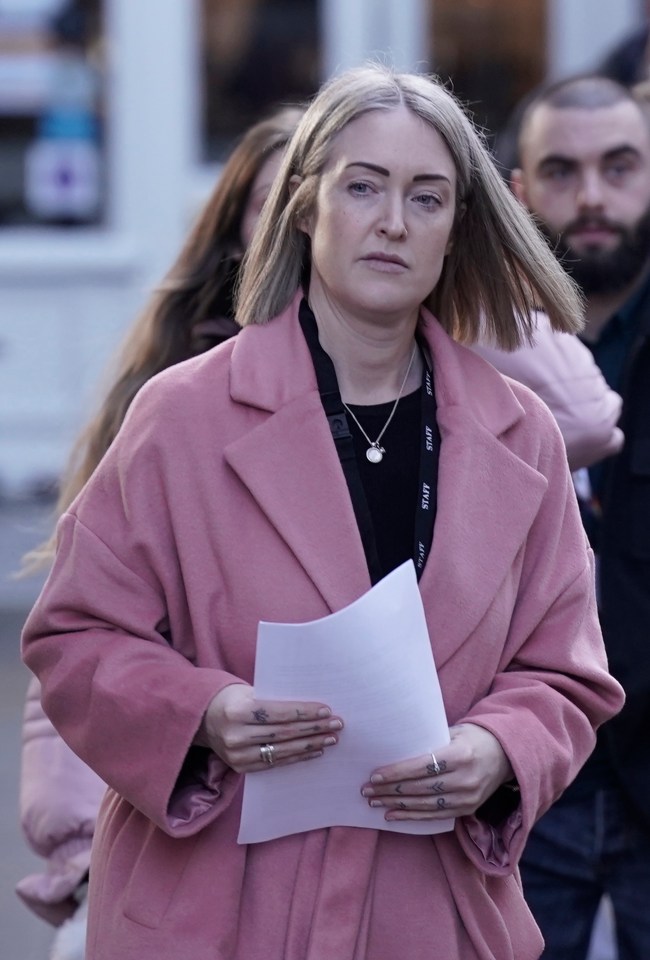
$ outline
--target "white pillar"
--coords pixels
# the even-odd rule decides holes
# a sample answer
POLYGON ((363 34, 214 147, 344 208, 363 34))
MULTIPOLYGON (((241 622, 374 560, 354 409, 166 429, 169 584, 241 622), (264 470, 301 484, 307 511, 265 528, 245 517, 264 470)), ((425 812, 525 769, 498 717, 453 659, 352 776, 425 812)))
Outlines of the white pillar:
POLYGON ((328 77, 347 68, 359 65, 369 59, 377 59, 401 70, 426 70, 428 66, 428 24, 429 0, 322 0, 319 6, 323 47, 323 78, 328 77))
POLYGON ((322 60, 322 79, 326 79, 351 67, 358 66, 369 55, 368 32, 368 0, 320 0, 319 11, 323 55, 322 60))
POLYGON ((430 0, 384 0, 386 7, 386 23, 388 48, 391 53, 394 66, 400 71, 430 72, 430 0))
POLYGON ((638 0, 548 0, 548 78, 553 79, 593 68, 613 46, 640 23, 642 14, 638 0))
POLYGON ((157 278, 165 271, 178 250, 186 230, 187 188, 197 144, 196 35, 197 6, 195 0, 111 0, 106 4, 109 70, 107 146, 110 154, 110 221, 113 228, 132 237, 145 256, 148 271, 157 278))

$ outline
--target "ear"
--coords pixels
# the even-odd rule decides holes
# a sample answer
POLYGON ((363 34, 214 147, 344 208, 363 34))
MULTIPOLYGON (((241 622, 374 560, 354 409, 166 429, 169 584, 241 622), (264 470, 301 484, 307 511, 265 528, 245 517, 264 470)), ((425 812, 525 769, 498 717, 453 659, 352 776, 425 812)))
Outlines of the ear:
POLYGON ((525 185, 523 172, 521 168, 513 168, 510 179, 510 187, 515 196, 524 206, 528 207, 528 199, 525 185))
POLYGON ((303 181, 303 178, 297 174, 293 174, 289 180, 288 187, 290 199, 293 196, 300 185, 303 181))
MULTIPOLYGON (((307 236, 311 236, 311 218, 305 216, 297 217, 296 225, 300 231, 304 232, 307 236)), ((290 178, 288 186, 290 199, 294 196, 299 187, 303 181, 303 177, 297 174, 293 174, 290 178)))

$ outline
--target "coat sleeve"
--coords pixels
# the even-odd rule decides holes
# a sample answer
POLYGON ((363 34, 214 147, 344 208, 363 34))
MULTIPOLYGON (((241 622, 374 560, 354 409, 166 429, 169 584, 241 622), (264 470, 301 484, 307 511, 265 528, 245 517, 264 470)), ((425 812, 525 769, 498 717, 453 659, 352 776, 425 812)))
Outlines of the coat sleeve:
POLYGON ((517 864, 532 826, 571 782, 595 746, 595 732, 600 725, 620 711, 624 701, 623 690, 608 671, 596 605, 593 557, 584 534, 559 432, 542 407, 525 399, 530 419, 538 419, 543 438, 537 469, 547 478, 547 489, 524 546, 517 596, 499 668, 489 690, 458 722, 474 723, 490 731, 498 739, 512 765, 520 792, 518 806, 498 824, 474 816, 459 819, 456 826, 458 837, 470 859, 484 872, 498 874, 511 872, 517 864))
POLYGON ((91 847, 98 811, 106 786, 96 773, 78 758, 60 737, 43 711, 40 700, 40 684, 33 677, 28 688, 24 713, 20 789, 20 819, 23 833, 32 850, 46 861, 43 871, 24 877, 17 886, 17 893, 32 910, 53 924, 58 924, 72 914, 78 905, 73 895, 88 874, 91 847))
POLYGON ((74 505, 59 521, 54 566, 23 630, 23 659, 41 681, 43 708, 70 748, 111 788, 162 829, 177 837, 195 833, 217 816, 232 797, 241 779, 211 751, 192 745, 202 718, 212 698, 226 686, 242 680, 225 670, 215 642, 214 664, 199 667, 192 661, 193 625, 184 603, 177 542, 169 510, 168 463, 179 452, 158 441, 158 424, 170 420, 166 409, 150 404, 144 387, 123 430, 74 505))
POLYGON ((473 349, 491 363, 500 372, 528 386, 546 403, 555 417, 564 439, 568 461, 572 471, 588 466, 619 451, 623 444, 623 435, 617 424, 620 416, 622 403, 620 396, 609 388, 589 349, 575 335, 553 332, 547 315, 539 313, 537 317, 537 326, 534 344, 509 353, 484 344, 473 345, 473 349))

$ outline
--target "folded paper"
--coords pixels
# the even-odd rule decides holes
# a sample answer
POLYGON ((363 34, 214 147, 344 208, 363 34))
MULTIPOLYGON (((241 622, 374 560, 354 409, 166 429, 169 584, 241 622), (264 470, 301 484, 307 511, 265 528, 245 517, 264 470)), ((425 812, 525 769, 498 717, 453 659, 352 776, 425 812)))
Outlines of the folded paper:
POLYGON ((259 622, 254 684, 257 699, 321 701, 345 721, 337 745, 326 748, 323 756, 310 762, 269 768, 245 776, 242 814, 238 842, 252 843, 328 826, 353 826, 416 834, 432 834, 453 829, 453 820, 387 822, 384 809, 370 807, 359 791, 377 767, 435 751, 449 742, 448 726, 413 563, 409 559, 349 606, 322 619, 300 624, 259 622))

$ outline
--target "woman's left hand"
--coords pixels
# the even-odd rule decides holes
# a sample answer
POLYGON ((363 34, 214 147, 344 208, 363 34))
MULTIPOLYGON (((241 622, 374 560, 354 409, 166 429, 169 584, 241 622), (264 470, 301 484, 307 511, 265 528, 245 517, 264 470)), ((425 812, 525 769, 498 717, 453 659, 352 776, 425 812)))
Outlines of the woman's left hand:
POLYGON ((466 723, 450 728, 451 743, 435 752, 436 765, 431 754, 385 766, 374 771, 369 782, 362 787, 362 793, 372 807, 385 807, 385 820, 419 820, 442 819, 472 815, 499 786, 513 778, 513 770, 498 740, 487 730, 474 724, 466 723))

